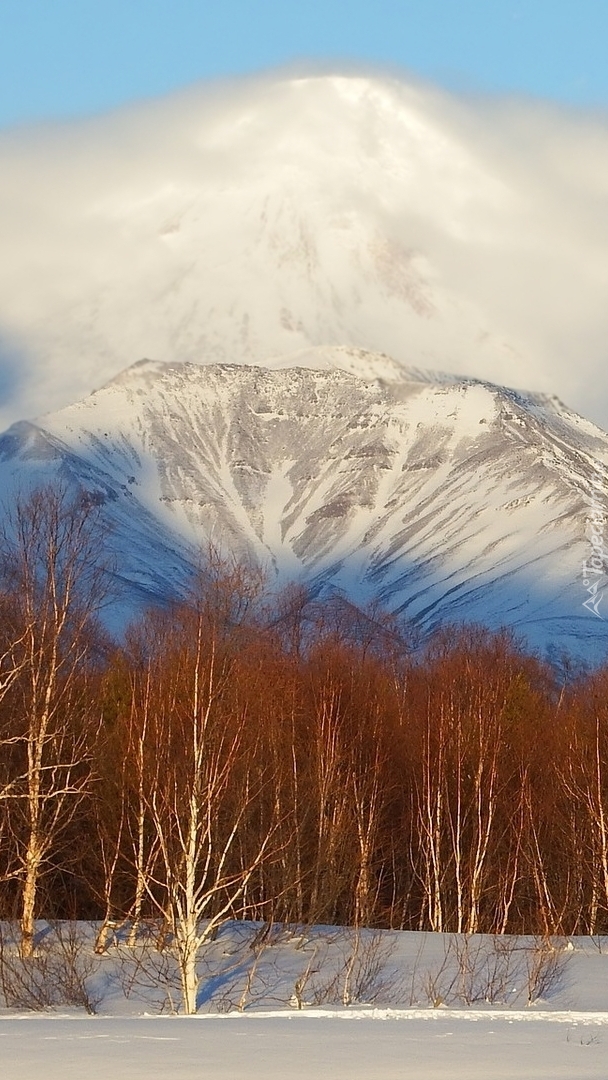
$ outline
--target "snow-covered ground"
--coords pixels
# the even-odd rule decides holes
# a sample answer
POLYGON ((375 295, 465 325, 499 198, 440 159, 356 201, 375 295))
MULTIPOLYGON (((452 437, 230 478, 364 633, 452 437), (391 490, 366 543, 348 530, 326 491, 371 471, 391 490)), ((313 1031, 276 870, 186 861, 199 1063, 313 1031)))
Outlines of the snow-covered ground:
POLYGON ((124 1018, 26 1017, 0 1019, 0 1058, 4 1077, 25 1080, 157 1080, 325 1080, 496 1080, 562 1080, 604 1080, 608 1074, 608 1014, 554 1013, 512 1014, 453 1011, 374 1011, 371 1015, 358 1010, 345 1014, 274 1013, 270 1015, 180 1018, 158 1017, 124 1018))
MULTIPOLYGON (((64 1005, 42 1011, 3 1007, 0 1011, 0 1057, 2 1077, 106 1080, 199 1080, 263 1080, 325 1078, 333 1080, 398 1080, 537 1078, 579 1080, 608 1077, 608 939, 492 939, 406 933, 357 935, 334 928, 276 930, 265 939, 256 925, 229 923, 208 947, 201 960, 200 1012, 194 1017, 167 1014, 171 1000, 177 1007, 179 996, 169 954, 159 954, 152 946, 137 949, 138 964, 124 942, 112 943, 102 957, 93 957, 91 931, 81 927, 75 938, 62 931, 98 1014, 64 1005), (350 972, 350 1005, 343 1004, 347 968, 350 972)), ((15 955, 4 933, 3 983, 11 983, 15 955)), ((42 935, 41 957, 51 937, 42 935)))

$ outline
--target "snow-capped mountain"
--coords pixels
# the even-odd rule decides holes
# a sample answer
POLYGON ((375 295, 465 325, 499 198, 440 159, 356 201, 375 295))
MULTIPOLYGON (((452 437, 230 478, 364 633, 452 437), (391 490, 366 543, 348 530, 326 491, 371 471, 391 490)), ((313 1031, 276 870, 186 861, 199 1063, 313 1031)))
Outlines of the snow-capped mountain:
POLYGON ((462 380, 405 369, 386 356, 345 349, 308 352, 305 366, 272 370, 254 366, 173 364, 140 361, 88 398, 32 423, 16 423, 0 439, 0 486, 3 491, 54 480, 83 487, 97 498, 113 531, 110 536, 124 612, 179 593, 208 542, 262 564, 273 581, 305 580, 324 594, 337 588, 360 603, 376 598, 388 609, 402 613, 425 632, 440 623, 475 620, 491 627, 512 626, 539 649, 569 650, 592 662, 607 653, 608 624, 585 607, 582 566, 591 555, 589 500, 594 490, 607 492, 608 436, 552 398, 516 392, 477 380, 462 380))
POLYGON ((293 367, 312 346, 342 345, 391 354, 401 364, 440 369, 557 394, 606 426, 608 406, 604 392, 608 314, 606 303, 608 248, 608 129, 599 117, 572 117, 534 103, 474 102, 396 78, 352 72, 348 74, 277 74, 221 87, 205 87, 104 118, 0 136, 0 424, 61 407, 116 375, 137 357, 154 356, 168 362, 274 364, 270 358, 291 354, 293 367))

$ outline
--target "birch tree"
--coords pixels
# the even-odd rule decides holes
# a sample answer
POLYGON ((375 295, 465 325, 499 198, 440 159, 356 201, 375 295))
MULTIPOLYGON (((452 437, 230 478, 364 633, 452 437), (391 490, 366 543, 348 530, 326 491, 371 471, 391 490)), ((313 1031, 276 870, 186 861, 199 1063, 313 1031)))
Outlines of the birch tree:
POLYGON ((10 598, 15 638, 11 656, 15 677, 11 679, 9 708, 5 711, 5 742, 10 748, 10 781, 6 793, 8 828, 12 850, 11 876, 20 883, 20 917, 23 955, 30 956, 33 950, 37 897, 41 875, 55 863, 59 844, 89 788, 91 773, 91 746, 96 730, 96 719, 86 692, 86 673, 95 651, 97 609, 103 594, 103 573, 99 560, 100 540, 94 510, 80 498, 70 499, 65 492, 46 489, 16 499, 9 509, 0 542, 0 568, 5 594, 10 598))
POLYGON ((139 728, 131 743, 144 779, 140 788, 157 853, 154 865, 145 882, 147 893, 171 928, 180 976, 183 1012, 190 1015, 196 1011, 198 986, 197 962, 202 949, 225 919, 245 914, 245 896, 248 884, 264 858, 269 856, 275 828, 272 822, 261 837, 249 825, 269 780, 258 758, 259 734, 249 726, 247 702, 239 697, 234 671, 235 657, 226 642, 226 629, 222 628, 221 641, 205 612, 185 612, 171 626, 164 641, 143 667, 136 693, 133 721, 139 728), (244 859, 240 840, 243 835, 258 837, 244 859))

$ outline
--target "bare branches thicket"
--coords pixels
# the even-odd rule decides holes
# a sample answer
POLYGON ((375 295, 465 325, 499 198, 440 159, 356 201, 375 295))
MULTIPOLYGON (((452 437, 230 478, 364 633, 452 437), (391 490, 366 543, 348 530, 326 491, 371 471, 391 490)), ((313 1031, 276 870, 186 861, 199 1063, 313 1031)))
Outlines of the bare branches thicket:
POLYGON ((95 1014, 102 999, 95 987, 98 964, 90 949, 90 941, 83 927, 74 923, 57 923, 50 925, 41 933, 34 954, 25 956, 20 943, 11 938, 10 929, 5 923, 0 929, 0 999, 5 1007, 38 1011, 57 1006, 70 1006, 82 1008, 90 1015, 95 1014))
POLYGON ((444 938, 443 957, 429 968, 422 965, 419 956, 411 977, 410 1005, 423 1000, 436 1008, 446 1005, 468 1006, 481 1003, 508 1005, 532 1005, 541 1000, 549 1000, 562 986, 570 956, 562 942, 544 937, 538 937, 531 940, 507 935, 473 936, 465 935, 449 935, 444 938))

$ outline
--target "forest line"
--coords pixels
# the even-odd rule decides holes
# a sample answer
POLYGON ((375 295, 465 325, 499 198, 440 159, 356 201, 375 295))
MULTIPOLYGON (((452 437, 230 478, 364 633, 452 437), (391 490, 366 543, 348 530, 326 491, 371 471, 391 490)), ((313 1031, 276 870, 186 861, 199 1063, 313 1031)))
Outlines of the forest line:
POLYGON ((474 627, 446 628, 422 645, 379 611, 360 611, 342 600, 316 601, 295 585, 274 596, 250 568, 210 555, 187 602, 141 615, 119 644, 108 639, 97 619, 106 584, 95 507, 45 490, 17 500, 2 536, 0 606, 0 915, 20 920, 23 952, 32 952, 36 917, 96 918, 106 926, 154 920, 166 926, 183 958, 184 1000, 201 946, 227 917, 469 933, 608 934, 608 667, 569 678, 528 653, 509 635, 474 627))

